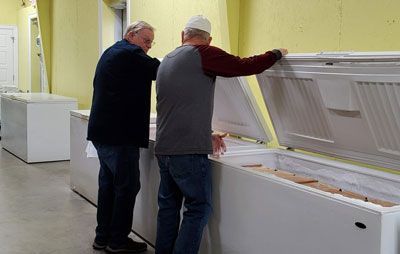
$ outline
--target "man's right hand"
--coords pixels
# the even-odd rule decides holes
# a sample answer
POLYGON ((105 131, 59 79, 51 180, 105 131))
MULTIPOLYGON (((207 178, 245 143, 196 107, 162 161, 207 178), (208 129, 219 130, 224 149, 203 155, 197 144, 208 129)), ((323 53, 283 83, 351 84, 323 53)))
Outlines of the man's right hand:
POLYGON ((279 48, 280 53, 281 51, 282 56, 284 56, 288 54, 288 50, 285 48, 279 48))
POLYGON ((226 147, 225 143, 223 139, 224 138, 227 136, 227 133, 219 134, 221 133, 213 133, 212 136, 213 154, 213 156, 217 158, 222 154, 224 154, 225 151, 226 153, 226 147))

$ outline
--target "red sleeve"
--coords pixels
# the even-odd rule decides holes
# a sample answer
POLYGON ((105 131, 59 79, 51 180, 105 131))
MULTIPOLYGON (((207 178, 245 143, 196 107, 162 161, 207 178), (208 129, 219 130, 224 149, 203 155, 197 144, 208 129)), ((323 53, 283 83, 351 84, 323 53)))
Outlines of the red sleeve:
POLYGON ((201 56, 202 66, 203 70, 206 75, 213 76, 222 76, 226 77, 241 76, 257 74, 262 72, 272 66, 277 60, 277 56, 271 50, 263 54, 250 57, 246 58, 242 58, 230 54, 217 47, 206 45, 199 45, 195 47, 199 50, 201 56))

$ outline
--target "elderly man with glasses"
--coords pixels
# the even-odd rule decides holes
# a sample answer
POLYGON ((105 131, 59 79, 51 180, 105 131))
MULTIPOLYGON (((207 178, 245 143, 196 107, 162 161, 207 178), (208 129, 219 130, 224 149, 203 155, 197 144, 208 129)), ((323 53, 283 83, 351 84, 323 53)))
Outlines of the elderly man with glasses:
POLYGON ((154 42, 154 27, 143 21, 136 21, 128 27, 122 40, 117 42, 103 53, 97 65, 93 85, 94 89, 92 105, 89 122, 87 139, 92 141, 97 151, 100 163, 99 180, 96 236, 93 245, 93 249, 104 249, 110 253, 138 253, 146 251, 147 247, 146 243, 136 242, 128 237, 132 227, 133 212, 136 196, 140 189, 139 166, 139 147, 148 147, 149 129, 151 82, 155 80, 158 67, 160 63, 156 58, 152 58, 146 54, 154 42))

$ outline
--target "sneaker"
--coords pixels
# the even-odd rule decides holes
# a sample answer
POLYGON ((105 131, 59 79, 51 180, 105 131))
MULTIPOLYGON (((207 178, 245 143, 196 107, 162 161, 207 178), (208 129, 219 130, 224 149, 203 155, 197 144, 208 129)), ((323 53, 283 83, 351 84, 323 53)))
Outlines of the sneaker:
POLYGON ((109 246, 106 247, 106 252, 111 253, 141 253, 146 251, 147 249, 147 244, 143 242, 137 242, 133 240, 130 238, 128 238, 128 241, 126 245, 118 248, 113 248, 109 246))
POLYGON ((105 243, 101 243, 94 241, 92 245, 93 249, 98 250, 102 250, 106 248, 107 246, 107 244, 105 243))

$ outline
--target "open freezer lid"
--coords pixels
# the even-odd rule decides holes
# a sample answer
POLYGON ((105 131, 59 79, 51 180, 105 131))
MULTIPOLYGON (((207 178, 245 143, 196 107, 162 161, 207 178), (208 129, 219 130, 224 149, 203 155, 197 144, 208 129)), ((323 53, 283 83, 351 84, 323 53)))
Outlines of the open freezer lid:
POLYGON ((237 77, 231 78, 217 77, 215 85, 214 108, 212 123, 213 130, 227 133, 260 141, 267 142, 271 140, 271 135, 266 125, 266 122, 262 115, 254 97, 246 80, 244 77, 237 77))
POLYGON ((0 95, 2 97, 27 103, 56 103, 73 102, 77 102, 76 98, 67 97, 53 94, 45 93, 5 93, 0 95))
POLYGON ((289 147, 302 149, 350 159, 384 167, 400 170, 400 52, 353 52, 337 53, 333 52, 316 54, 290 54, 269 69, 256 76, 258 80, 280 144, 289 147))

